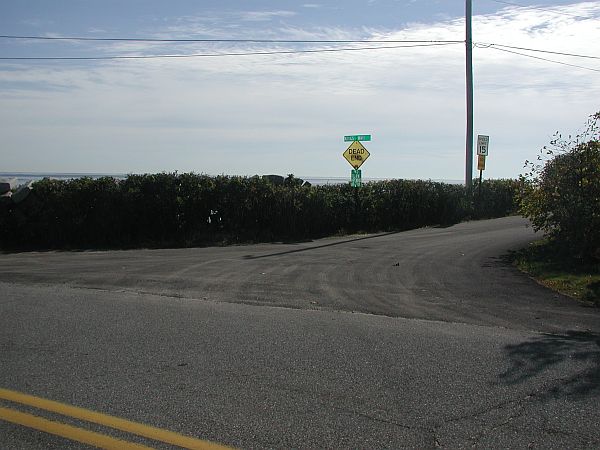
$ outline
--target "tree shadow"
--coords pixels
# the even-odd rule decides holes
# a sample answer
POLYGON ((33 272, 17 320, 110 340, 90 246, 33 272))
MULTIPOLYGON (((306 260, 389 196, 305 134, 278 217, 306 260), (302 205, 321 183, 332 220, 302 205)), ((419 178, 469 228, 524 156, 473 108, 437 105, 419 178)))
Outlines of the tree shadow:
POLYGON ((571 359, 578 368, 574 371, 570 370, 564 377, 560 377, 554 382, 547 386, 547 390, 544 394, 555 396, 567 395, 572 396, 588 396, 593 394, 600 393, 600 335, 595 333, 572 331, 560 335, 546 334, 515 345, 508 345, 504 348, 511 362, 511 367, 499 375, 502 382, 509 385, 518 384, 542 374, 571 359))

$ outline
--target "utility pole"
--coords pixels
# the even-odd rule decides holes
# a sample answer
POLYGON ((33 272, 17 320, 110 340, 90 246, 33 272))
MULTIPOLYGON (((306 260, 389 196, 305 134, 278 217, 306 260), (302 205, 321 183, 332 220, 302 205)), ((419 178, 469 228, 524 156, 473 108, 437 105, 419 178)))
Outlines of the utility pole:
POLYGON ((473 80, 472 57, 472 0, 466 0, 465 8, 466 30, 466 37, 465 41, 466 47, 466 109, 467 115, 466 138, 466 154, 465 177, 465 186, 470 193, 472 186, 473 158, 473 80))

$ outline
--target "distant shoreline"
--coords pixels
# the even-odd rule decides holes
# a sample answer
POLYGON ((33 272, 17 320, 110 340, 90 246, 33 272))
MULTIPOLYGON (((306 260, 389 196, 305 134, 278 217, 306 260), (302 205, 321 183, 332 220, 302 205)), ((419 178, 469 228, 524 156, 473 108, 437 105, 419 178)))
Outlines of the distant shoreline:
MULTIPOLYGON (((0 179, 17 179, 18 185, 33 181, 37 181, 46 178, 65 180, 86 177, 96 178, 107 177, 112 177, 118 179, 125 179, 128 175, 136 173, 127 174, 103 173, 78 173, 28 172, 0 172, 0 179)), ((296 176, 315 185, 319 185, 342 184, 350 182, 350 177, 327 177, 305 176, 296 176)), ((430 179, 429 181, 451 184, 463 184, 463 180, 437 179, 430 179)), ((362 182, 377 181, 383 181, 395 178, 369 178, 365 177, 362 182)))

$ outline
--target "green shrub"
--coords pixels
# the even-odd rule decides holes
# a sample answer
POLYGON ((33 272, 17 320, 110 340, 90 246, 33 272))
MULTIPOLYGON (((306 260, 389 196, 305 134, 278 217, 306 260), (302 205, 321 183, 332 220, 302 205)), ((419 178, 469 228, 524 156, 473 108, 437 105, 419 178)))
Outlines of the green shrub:
POLYGON ((597 125, 600 120, 600 112, 592 117, 586 132, 574 141, 562 141, 559 135, 552 143, 555 149, 545 149, 545 154, 553 157, 544 164, 532 165, 521 200, 521 210, 531 221, 535 229, 543 231, 566 251, 581 258, 600 258, 600 136, 597 125), (581 142, 582 136, 586 136, 586 142, 581 142))
MULTIPOLYGON (((156 174, 130 175, 122 180, 106 177, 97 179, 85 178, 64 181, 45 179, 35 183, 32 195, 27 202, 0 209, 0 249, 78 248, 119 248, 169 246, 194 246, 206 244, 311 239, 338 233, 392 231, 439 224, 448 225, 473 216, 464 186, 427 181, 395 180, 365 183, 361 188, 352 188, 349 184, 318 186, 305 186, 291 175, 281 184, 275 184, 263 177, 211 176, 188 173, 161 173, 156 174)), ((497 217, 510 212, 509 181, 485 182, 485 217, 497 217)))
POLYGON ((473 189, 474 195, 474 207, 473 216, 479 219, 503 216, 512 214, 518 211, 519 205, 518 197, 523 184, 518 180, 509 179, 483 180, 480 188, 478 178, 474 183, 473 189))

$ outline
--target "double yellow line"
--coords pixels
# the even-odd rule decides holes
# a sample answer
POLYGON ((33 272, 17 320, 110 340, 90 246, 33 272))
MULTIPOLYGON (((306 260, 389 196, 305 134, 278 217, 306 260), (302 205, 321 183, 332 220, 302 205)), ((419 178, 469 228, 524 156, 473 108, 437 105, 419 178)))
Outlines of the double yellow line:
MULTIPOLYGON (((229 448, 218 444, 186 436, 176 433, 85 409, 5 389, 0 388, 0 399, 32 407, 119 430, 154 440, 188 449, 215 450, 223 450, 229 448)), ((72 426, 8 408, 0 407, 0 420, 6 421, 104 449, 120 449, 127 450, 152 448, 146 446, 111 437, 103 434, 72 426)))

